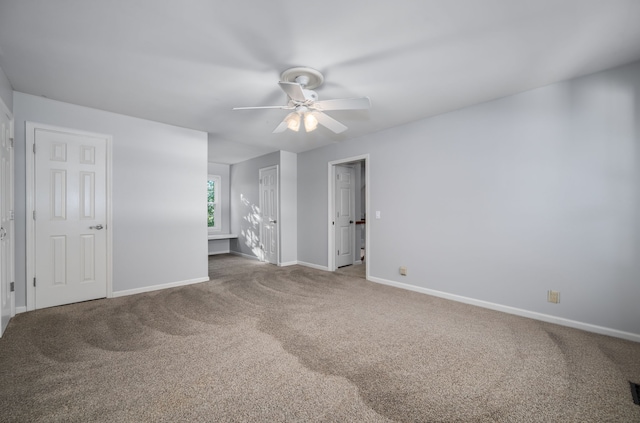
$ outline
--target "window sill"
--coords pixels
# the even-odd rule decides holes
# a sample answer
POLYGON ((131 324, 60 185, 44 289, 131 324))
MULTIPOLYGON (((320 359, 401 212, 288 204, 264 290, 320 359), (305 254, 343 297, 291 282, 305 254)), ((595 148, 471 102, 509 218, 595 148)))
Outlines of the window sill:
POLYGON ((239 238, 237 234, 209 234, 208 236, 208 240, 225 239, 239 238))

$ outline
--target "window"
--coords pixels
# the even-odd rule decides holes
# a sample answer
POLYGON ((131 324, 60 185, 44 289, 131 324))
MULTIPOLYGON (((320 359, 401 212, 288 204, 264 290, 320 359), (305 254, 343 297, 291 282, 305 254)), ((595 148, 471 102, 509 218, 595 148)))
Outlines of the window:
POLYGON ((207 207, 208 215, 207 224, 209 232, 221 231, 221 216, 220 198, 221 194, 221 177, 216 175, 209 175, 207 183, 207 207))

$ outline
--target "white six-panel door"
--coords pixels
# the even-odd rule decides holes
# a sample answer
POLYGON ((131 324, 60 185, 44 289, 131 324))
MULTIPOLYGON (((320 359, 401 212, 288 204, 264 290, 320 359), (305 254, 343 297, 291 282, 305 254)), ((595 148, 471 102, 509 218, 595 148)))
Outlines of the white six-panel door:
POLYGON ((260 192, 261 226, 261 242, 264 253, 263 260, 273 264, 278 264, 278 232, 277 228, 278 210, 278 167, 271 167, 269 168, 260 169, 259 173, 260 183, 260 192))
POLYGON ((106 139, 78 133, 35 128, 35 204, 34 208, 35 236, 35 309, 105 297, 107 292, 106 205, 106 139))
POLYGON ((353 166, 343 166, 337 165, 335 168, 336 179, 335 180, 335 214, 336 267, 341 267, 353 264, 353 253, 355 245, 355 174, 353 166))
POLYGON ((0 108, 0 336, 2 335, 10 319, 15 313, 15 301, 11 287, 13 280, 13 236, 14 232, 13 209, 13 153, 11 136, 11 118, 0 108))

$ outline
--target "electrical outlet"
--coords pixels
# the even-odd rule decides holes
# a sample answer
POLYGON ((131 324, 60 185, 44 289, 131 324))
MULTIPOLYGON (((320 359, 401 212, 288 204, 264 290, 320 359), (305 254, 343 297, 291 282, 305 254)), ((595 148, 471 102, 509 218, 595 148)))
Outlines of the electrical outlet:
POLYGON ((551 303, 559 303, 560 301, 560 292, 558 291, 549 290, 548 293, 547 297, 547 301, 551 303))
POLYGON ((407 274, 407 268, 405 266, 401 266, 399 269, 400 275, 406 276, 407 274))

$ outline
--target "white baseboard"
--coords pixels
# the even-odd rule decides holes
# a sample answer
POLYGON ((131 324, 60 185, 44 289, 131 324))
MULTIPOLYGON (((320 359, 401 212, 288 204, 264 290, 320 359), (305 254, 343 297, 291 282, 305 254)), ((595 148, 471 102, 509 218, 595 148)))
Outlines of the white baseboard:
POLYGON ((284 267, 296 265, 299 263, 296 261, 292 261, 290 262, 284 262, 279 264, 280 267, 284 267))
POLYGON ((354 265, 359 265, 363 263, 362 260, 358 260, 354 262, 354 265))
POLYGON ((250 255, 235 251, 230 251, 230 254, 236 255, 249 259, 255 260, 259 260, 259 258, 255 256, 250 255))
POLYGON ((27 311, 27 307, 25 306, 16 306, 15 310, 16 314, 25 313, 27 311))
POLYGON ((398 282, 370 276, 368 280, 378 283, 434 296, 454 301, 481 307, 537 320, 569 327, 628 340, 636 342, 640 342, 640 334, 636 334, 605 327, 590 324, 545 314, 503 305, 448 293, 398 282))
POLYGON ((188 285, 198 283, 206 282, 210 280, 208 276, 203 278, 199 278, 188 280, 173 282, 164 284, 132 289, 128 290, 119 291, 115 291, 112 293, 112 297, 119 297, 154 291, 188 285))
POLYGON ((226 251, 221 251, 209 252, 208 254, 209 256, 213 255, 224 254, 229 254, 230 252, 230 250, 224 250, 226 251))
POLYGON ((303 266, 312 268, 325 271, 329 271, 329 269, 327 266, 323 266, 311 263, 304 262, 300 261, 298 261, 297 264, 303 266))

